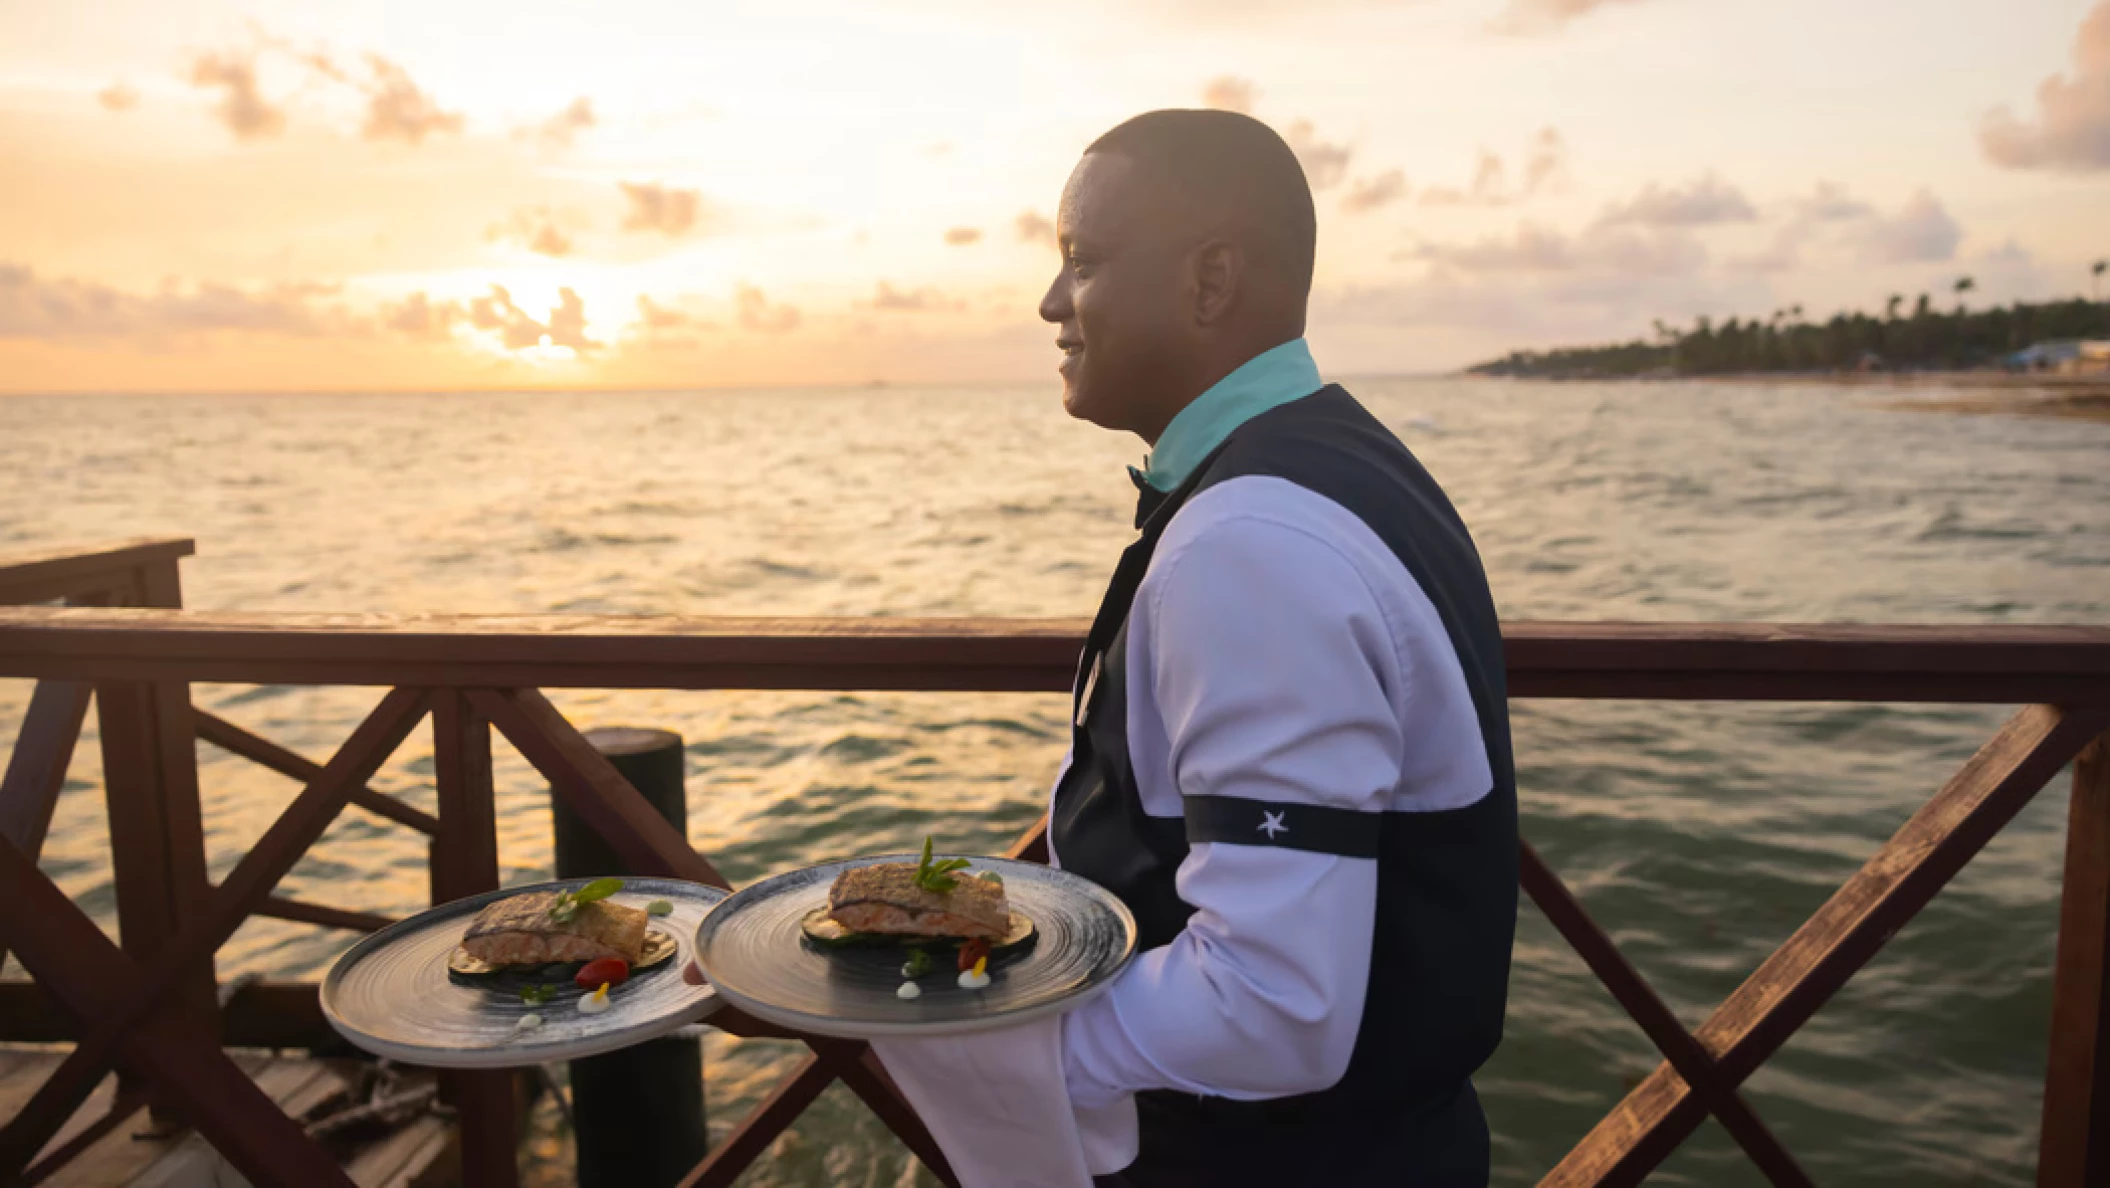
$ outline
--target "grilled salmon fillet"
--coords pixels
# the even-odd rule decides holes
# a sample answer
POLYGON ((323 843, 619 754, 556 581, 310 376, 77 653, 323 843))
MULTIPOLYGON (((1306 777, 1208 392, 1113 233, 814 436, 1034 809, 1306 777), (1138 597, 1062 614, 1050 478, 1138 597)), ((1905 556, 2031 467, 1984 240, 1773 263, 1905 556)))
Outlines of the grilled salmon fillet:
POLYGON ((479 960, 492 965, 526 965, 593 960, 618 956, 631 965, 637 964, 642 956, 648 917, 645 911, 600 900, 580 905, 570 921, 558 922, 549 917, 557 892, 533 892, 493 902, 482 909, 465 934, 461 946, 479 960))
POLYGON ((953 890, 944 894, 926 890, 914 882, 915 864, 881 863, 845 869, 837 876, 829 895, 829 916, 854 932, 999 939, 1008 933, 1010 912, 1002 885, 967 873, 955 874, 953 890))

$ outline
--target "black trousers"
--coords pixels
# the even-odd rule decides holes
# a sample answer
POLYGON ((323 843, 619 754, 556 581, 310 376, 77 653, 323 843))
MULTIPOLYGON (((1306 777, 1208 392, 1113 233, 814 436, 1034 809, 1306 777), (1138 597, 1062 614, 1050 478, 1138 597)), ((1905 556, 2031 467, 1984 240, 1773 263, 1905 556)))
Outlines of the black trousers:
POLYGON ((1357 1111, 1282 1111, 1269 1102, 1246 1103, 1160 1091, 1137 1094, 1141 1153, 1127 1169, 1095 1180, 1096 1188, 1215 1188, 1245 1186, 1291 1188, 1485 1188, 1489 1180, 1490 1135, 1476 1094, 1469 1082, 1452 1096, 1420 1109, 1392 1116, 1357 1111))

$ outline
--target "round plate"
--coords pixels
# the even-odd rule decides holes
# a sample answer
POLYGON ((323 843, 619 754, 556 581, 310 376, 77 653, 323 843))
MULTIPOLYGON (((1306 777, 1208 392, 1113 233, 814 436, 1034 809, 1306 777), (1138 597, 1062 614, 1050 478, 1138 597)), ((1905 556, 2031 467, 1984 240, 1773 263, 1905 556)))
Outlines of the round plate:
POLYGON ((1112 893, 1076 875, 1037 864, 973 856, 971 872, 994 870, 1002 876, 1010 906, 1032 919, 1039 931, 1038 941, 1015 960, 992 965, 988 988, 960 990, 956 970, 943 967, 917 980, 922 996, 907 1001, 898 997, 904 953, 872 948, 823 949, 804 940, 801 917, 826 901, 830 887, 842 869, 882 862, 916 862, 918 854, 876 856, 828 863, 772 877, 739 890, 701 921, 695 936, 696 960, 722 997, 761 1019, 811 1033, 860 1039, 957 1034, 1001 1028, 1074 1008, 1105 988, 1133 955, 1137 927, 1129 910, 1112 893))
MULTIPOLYGON (((610 991, 610 1009, 590 1017, 575 1009, 584 992, 566 980, 549 1001, 530 1007, 511 989, 483 988, 470 979, 449 976, 449 959, 478 912, 490 902, 529 892, 581 888, 592 879, 571 879, 493 891, 442 905, 376 932, 352 947, 334 965, 320 987, 320 1006, 331 1025, 351 1043, 378 1055, 418 1065, 463 1068, 511 1067, 587 1056, 634 1045, 706 1016, 719 1004, 711 986, 691 984, 681 971, 688 954, 676 953, 670 969, 655 971, 610 991), (521 1031, 516 1021, 530 1013, 542 1016, 543 1026, 521 1031)), ((683 942, 727 895, 724 890, 678 880, 628 877, 611 901, 643 910, 655 898, 671 902, 672 914, 651 919, 649 927, 683 942)))

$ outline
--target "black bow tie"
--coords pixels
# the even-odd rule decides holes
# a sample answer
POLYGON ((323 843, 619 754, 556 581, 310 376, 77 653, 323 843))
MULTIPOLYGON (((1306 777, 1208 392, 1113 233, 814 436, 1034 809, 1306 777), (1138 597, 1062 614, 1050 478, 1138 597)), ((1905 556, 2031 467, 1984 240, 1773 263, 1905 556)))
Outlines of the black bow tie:
POLYGON ((1134 527, 1140 530, 1143 526, 1165 501, 1170 493, 1161 491, 1148 484, 1142 472, 1131 466, 1128 473, 1138 490, 1138 500, 1135 514, 1134 527))

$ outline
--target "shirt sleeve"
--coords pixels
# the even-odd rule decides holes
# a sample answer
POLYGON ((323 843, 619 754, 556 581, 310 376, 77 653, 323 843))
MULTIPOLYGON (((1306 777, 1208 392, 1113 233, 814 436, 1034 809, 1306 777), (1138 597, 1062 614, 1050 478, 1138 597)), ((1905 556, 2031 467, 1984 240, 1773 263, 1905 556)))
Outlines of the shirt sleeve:
POLYGON ((1173 942, 1140 954, 1110 990, 1064 1018, 1065 1075, 1074 1102, 1091 1109, 1153 1087, 1250 1101, 1315 1091, 1339 1081, 1355 1045, 1368 981, 1377 892, 1375 836, 1402 769, 1403 732, 1394 700, 1401 664, 1380 604, 1362 574, 1335 546, 1298 525, 1242 515, 1202 528, 1145 586, 1130 617, 1131 672, 1144 670, 1168 740, 1171 771, 1188 820, 1190 852, 1177 873, 1177 892, 1195 911, 1173 942), (1254 812, 1249 832, 1218 808, 1269 808, 1288 828, 1270 828, 1268 813, 1254 812), (1323 817, 1331 844, 1312 849, 1297 827, 1323 817))

